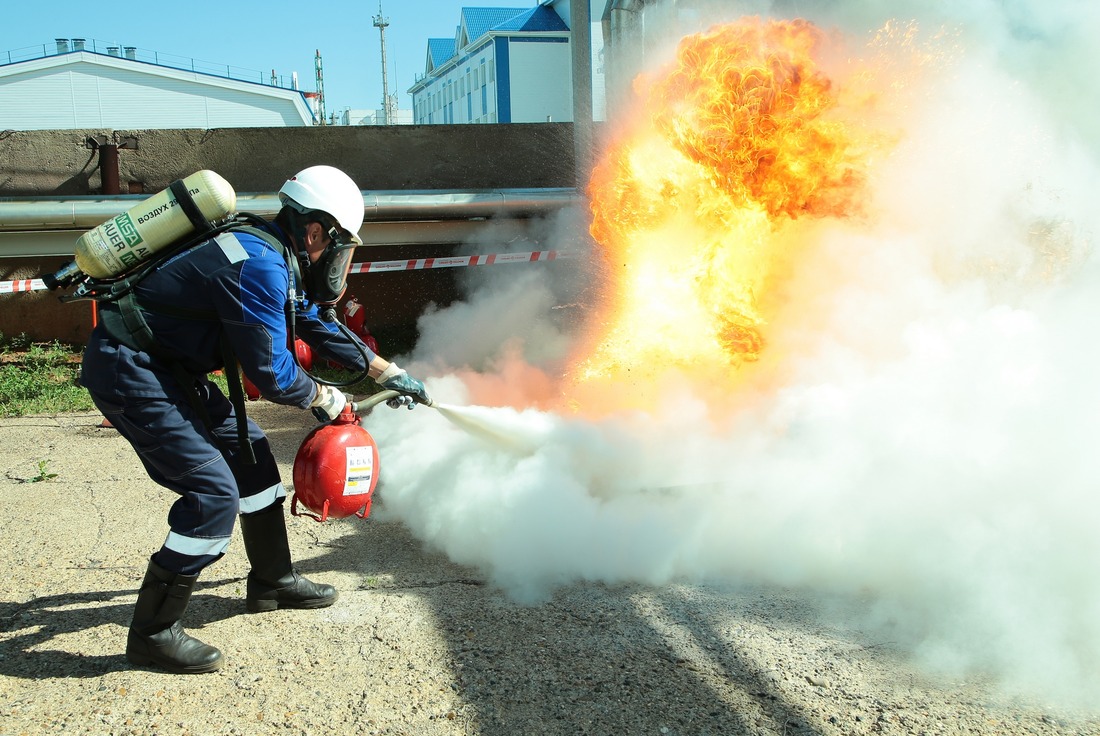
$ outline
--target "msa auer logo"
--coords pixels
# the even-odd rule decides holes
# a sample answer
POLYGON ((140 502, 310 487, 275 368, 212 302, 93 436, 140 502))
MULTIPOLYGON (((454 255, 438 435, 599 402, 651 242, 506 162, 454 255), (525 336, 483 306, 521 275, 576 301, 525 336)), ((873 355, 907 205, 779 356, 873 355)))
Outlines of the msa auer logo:
POLYGON ((124 214, 116 219, 116 221, 121 235, 128 246, 132 248, 142 241, 142 237, 138 232, 134 223, 128 214, 124 214))

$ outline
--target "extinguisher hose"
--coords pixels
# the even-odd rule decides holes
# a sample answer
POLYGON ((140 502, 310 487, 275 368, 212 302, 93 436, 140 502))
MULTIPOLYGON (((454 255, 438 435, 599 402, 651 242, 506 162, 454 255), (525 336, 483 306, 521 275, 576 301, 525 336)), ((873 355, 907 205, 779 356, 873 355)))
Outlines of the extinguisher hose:
MULTIPOLYGON (((334 309, 328 308, 320 312, 321 321, 335 324, 339 331, 351 341, 362 357, 365 365, 364 369, 353 378, 345 381, 330 381, 314 375, 302 368, 306 375, 317 383, 340 388, 352 386, 366 379, 368 375, 370 360, 366 346, 342 323, 338 320, 334 309)), ((288 303, 289 318, 290 344, 294 345, 297 339, 295 330, 296 314, 295 302, 293 298, 288 303)), ((296 361, 297 359, 296 351, 292 351, 296 361)))
MULTIPOLYGON (((351 403, 353 413, 357 414, 368 411, 378 404, 392 400, 403 395, 402 393, 394 390, 383 390, 367 397, 361 401, 351 403)), ((423 405, 431 407, 434 407, 434 401, 423 405)), ((419 404, 422 402, 415 402, 419 404)))
POLYGON ((384 390, 371 395, 360 401, 352 403, 352 411, 357 414, 367 411, 379 404, 399 396, 399 392, 392 390, 384 390))

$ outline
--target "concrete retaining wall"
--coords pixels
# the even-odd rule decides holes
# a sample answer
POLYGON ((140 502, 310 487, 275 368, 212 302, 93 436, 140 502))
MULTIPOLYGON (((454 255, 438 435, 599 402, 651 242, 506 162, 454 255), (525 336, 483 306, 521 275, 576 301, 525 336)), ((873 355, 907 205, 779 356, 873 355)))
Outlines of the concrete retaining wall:
POLYGON ((159 191, 175 179, 203 168, 212 168, 228 180, 238 192, 275 192, 293 172, 314 164, 331 164, 344 170, 364 189, 475 189, 574 186, 572 127, 569 122, 507 125, 357 126, 191 130, 136 130, 5 131, 0 134, 0 196, 72 196, 102 193, 97 152, 84 146, 88 137, 105 136, 110 143, 132 138, 137 142, 136 150, 119 150, 119 177, 122 193, 128 193, 131 182, 149 192, 159 191))

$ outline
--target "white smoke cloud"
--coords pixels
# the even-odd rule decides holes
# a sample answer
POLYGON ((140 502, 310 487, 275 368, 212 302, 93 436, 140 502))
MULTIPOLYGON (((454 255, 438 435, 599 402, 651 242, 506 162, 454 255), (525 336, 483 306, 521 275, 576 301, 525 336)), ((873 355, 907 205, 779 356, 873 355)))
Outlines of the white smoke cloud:
MULTIPOLYGON (((899 145, 874 171, 874 217, 867 223, 832 223, 805 230, 815 243, 788 288, 797 297, 772 320, 765 357, 749 368, 737 408, 726 412, 670 375, 659 407, 599 421, 535 409, 551 394, 570 338, 568 326, 550 319, 563 291, 540 265, 477 274, 468 301, 425 315, 412 371, 423 373, 436 400, 459 407, 489 403, 513 408, 467 408, 460 417, 491 432, 464 431, 437 411, 376 412, 368 422, 382 450, 382 515, 400 519, 420 538, 458 562, 475 566, 518 599, 534 600, 571 581, 751 580, 871 597, 874 618, 909 639, 914 651, 936 669, 991 668, 1012 688, 1089 700, 1100 686, 1100 545, 1096 438, 1100 436, 1100 344, 1093 325, 1100 306, 1100 270, 1093 247, 1100 225, 1100 142, 1081 101, 1100 99, 1096 44, 1083 43, 1096 15, 1082 3, 987 2, 935 5, 944 17, 927 17, 926 3, 909 3, 921 22, 959 25, 961 50, 904 97, 899 145)), ((907 3, 836 2, 811 5, 860 44, 888 17, 903 14, 907 3)))

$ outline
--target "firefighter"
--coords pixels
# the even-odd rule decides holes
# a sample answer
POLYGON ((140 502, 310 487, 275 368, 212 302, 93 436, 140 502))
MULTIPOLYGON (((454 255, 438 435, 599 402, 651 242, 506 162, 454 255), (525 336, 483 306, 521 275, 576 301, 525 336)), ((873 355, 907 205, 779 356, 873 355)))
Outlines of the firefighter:
POLYGON ((227 356, 233 356, 266 398, 279 404, 312 409, 319 420, 334 420, 349 401, 344 393, 312 379, 295 361, 290 344, 289 312, 296 332, 319 355, 354 370, 365 371, 384 388, 399 391, 407 406, 431 402, 422 383, 325 319, 341 297, 365 212, 361 189, 343 172, 330 166, 312 166, 289 179, 280 190, 281 211, 255 230, 223 232, 161 265, 133 290, 133 300, 105 304, 82 359, 81 381, 104 416, 132 444, 151 479, 179 495, 168 513, 169 532, 162 546, 150 557, 128 633, 126 657, 135 666, 153 665, 176 674, 216 671, 224 663, 221 651, 187 634, 180 623, 200 573, 225 554, 237 516, 251 570, 247 578, 246 607, 251 612, 332 606, 338 595, 333 586, 311 582, 293 568, 283 509, 286 492, 264 431, 243 415, 243 401, 230 401, 207 375, 216 370, 236 371, 227 356))

